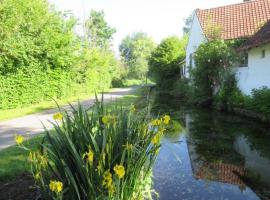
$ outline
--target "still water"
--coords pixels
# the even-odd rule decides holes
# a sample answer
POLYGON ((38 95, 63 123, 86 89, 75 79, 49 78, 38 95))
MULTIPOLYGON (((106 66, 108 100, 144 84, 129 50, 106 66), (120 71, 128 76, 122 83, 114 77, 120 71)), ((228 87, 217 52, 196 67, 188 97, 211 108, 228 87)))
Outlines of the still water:
POLYGON ((170 113, 174 120, 175 130, 163 138, 162 145, 157 161, 154 168, 154 188, 159 194, 159 199, 165 200, 245 200, 270 199, 270 133, 269 128, 262 124, 250 120, 235 116, 207 110, 203 110, 182 108, 180 104, 172 99, 166 99, 162 101, 159 96, 158 102, 153 110, 158 113, 170 113))

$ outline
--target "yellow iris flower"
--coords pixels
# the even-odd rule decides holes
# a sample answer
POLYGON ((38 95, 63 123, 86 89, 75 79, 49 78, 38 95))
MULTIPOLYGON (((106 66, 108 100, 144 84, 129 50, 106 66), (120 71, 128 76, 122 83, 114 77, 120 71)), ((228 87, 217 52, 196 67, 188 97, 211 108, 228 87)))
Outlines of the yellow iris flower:
POLYGON ((53 116, 53 119, 57 121, 58 120, 59 121, 63 119, 63 115, 59 112, 57 114, 56 112, 53 116))
POLYGON ((113 169, 114 169, 115 174, 117 175, 119 179, 123 178, 125 174, 125 169, 123 165, 115 165, 113 169))
POLYGON ((16 143, 19 145, 21 145, 23 143, 24 139, 24 137, 20 135, 16 135, 15 138, 16 143))

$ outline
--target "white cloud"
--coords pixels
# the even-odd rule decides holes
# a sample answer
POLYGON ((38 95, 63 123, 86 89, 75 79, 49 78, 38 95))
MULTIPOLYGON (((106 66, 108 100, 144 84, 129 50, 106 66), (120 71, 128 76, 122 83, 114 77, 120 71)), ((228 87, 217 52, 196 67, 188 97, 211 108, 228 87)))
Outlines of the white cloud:
POLYGON ((114 42, 115 50, 125 35, 138 31, 144 31, 154 38, 157 43, 163 38, 170 35, 175 35, 182 36, 182 28, 184 24, 184 18, 188 17, 193 10, 197 8, 208 8, 242 2, 241 0, 218 0, 220 1, 212 0, 190 0, 186 1, 174 0, 75 0, 50 0, 51 3, 55 4, 58 10, 70 10, 79 18, 83 20, 84 16, 87 17, 91 9, 100 10, 104 10, 107 22, 118 30, 114 37, 114 42))

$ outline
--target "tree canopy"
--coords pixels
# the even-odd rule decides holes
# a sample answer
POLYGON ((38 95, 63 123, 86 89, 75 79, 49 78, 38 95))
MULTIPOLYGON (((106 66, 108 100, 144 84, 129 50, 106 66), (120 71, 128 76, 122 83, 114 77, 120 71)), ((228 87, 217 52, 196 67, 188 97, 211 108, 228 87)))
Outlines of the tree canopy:
POLYGON ((113 35, 116 31, 116 29, 111 27, 106 21, 105 19, 105 15, 103 11, 99 11, 91 10, 89 18, 86 20, 85 27, 86 35, 89 43, 91 47, 96 47, 103 48, 107 49, 110 45, 111 42, 113 38, 113 35))
POLYGON ((181 39, 175 36, 170 36, 172 37, 165 38, 157 47, 152 53, 149 62, 151 76, 152 76, 159 86, 170 86, 179 76, 180 78, 180 62, 184 59, 185 55, 185 50, 187 39, 186 37, 185 37, 181 39))
POLYGON ((130 35, 126 36, 122 41, 119 47, 119 49, 121 56, 128 68, 129 74, 129 76, 133 78, 137 78, 141 79, 145 77, 148 71, 148 62, 147 60, 156 46, 152 38, 150 37, 145 33, 141 32, 137 32, 130 35))

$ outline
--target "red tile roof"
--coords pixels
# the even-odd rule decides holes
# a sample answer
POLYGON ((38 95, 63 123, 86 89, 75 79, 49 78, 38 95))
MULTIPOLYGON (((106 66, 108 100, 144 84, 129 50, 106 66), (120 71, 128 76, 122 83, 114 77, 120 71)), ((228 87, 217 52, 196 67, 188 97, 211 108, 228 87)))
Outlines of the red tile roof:
POLYGON ((243 44, 238 50, 241 51, 246 50, 257 47, 264 44, 270 43, 270 21, 268 21, 258 32, 243 44))
POLYGON ((270 0, 252 0, 250 1, 226 6, 203 10, 197 9, 196 13, 199 19, 201 25, 203 29, 204 33, 207 33, 209 25, 211 26, 213 25, 221 28, 221 39, 229 39, 248 38, 256 33, 260 28, 264 24, 270 19, 270 0))

